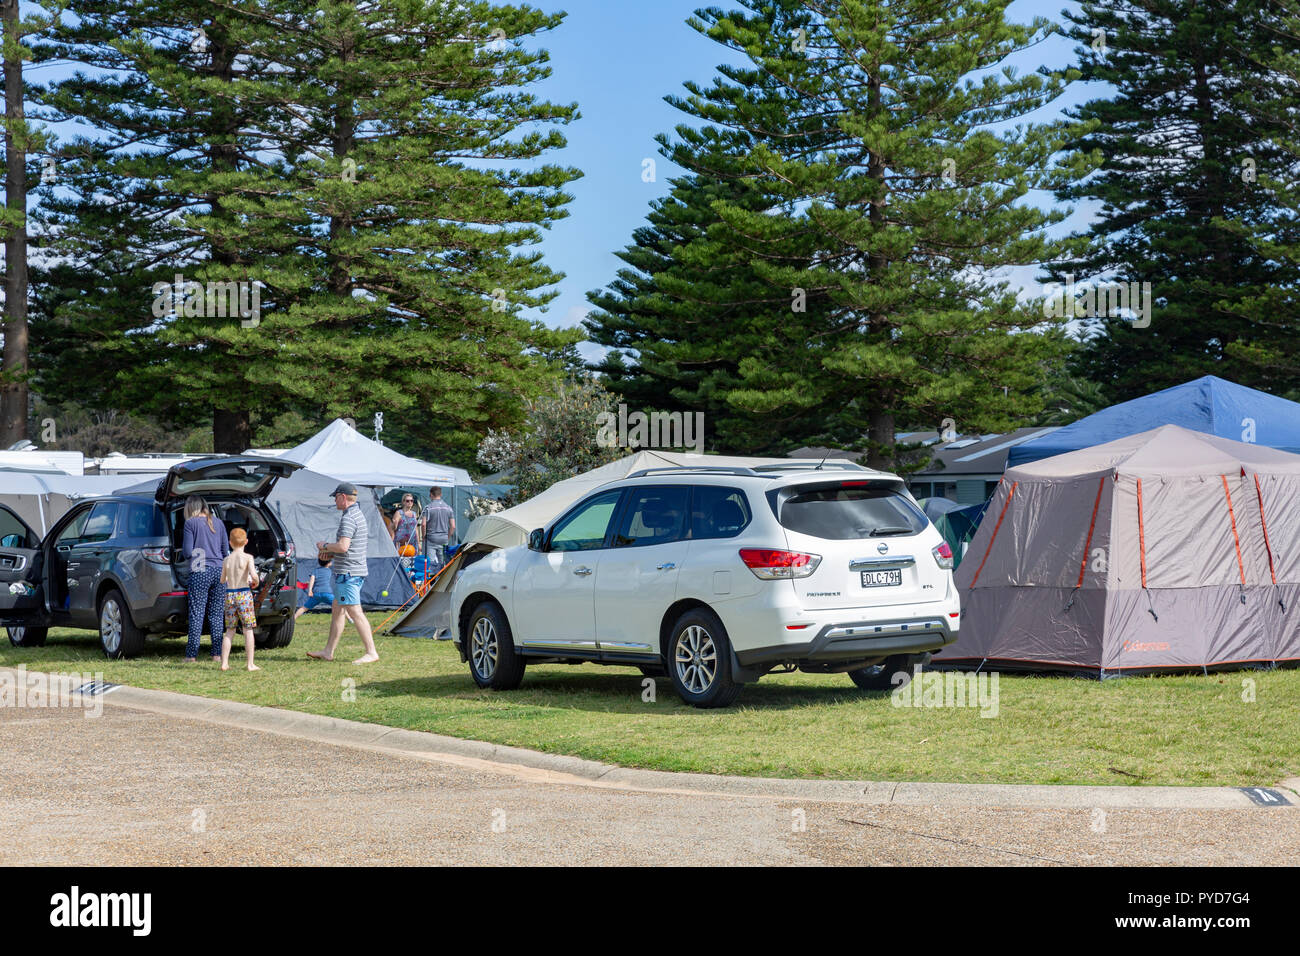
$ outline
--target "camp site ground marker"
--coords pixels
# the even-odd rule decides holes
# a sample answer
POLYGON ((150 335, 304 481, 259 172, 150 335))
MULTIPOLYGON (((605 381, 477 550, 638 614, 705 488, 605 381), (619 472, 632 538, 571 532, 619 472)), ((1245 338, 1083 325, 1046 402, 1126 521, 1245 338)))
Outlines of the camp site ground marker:
POLYGON ((1254 787, 1255 788, 1238 788, 1244 793, 1256 804, 1262 806, 1279 806, 1290 805, 1289 800, 1275 789, 1254 787))

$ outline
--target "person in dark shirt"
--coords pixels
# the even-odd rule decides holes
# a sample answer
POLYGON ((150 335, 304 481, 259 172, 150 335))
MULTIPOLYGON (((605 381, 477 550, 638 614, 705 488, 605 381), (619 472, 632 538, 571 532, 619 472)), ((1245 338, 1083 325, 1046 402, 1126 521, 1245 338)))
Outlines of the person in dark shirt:
POLYGON ((213 517, 207 504, 201 496, 191 495, 186 500, 181 556, 190 566, 188 589, 188 637, 184 659, 187 663, 196 661, 205 617, 211 629, 213 661, 221 662, 221 638, 224 628, 225 587, 221 583, 222 562, 230 550, 223 522, 213 517))
POLYGON ((446 563, 446 551, 449 543, 455 536, 455 515, 453 509, 442 500, 442 488, 434 486, 430 490, 431 500, 424 512, 425 528, 425 549, 430 572, 434 573, 446 563))

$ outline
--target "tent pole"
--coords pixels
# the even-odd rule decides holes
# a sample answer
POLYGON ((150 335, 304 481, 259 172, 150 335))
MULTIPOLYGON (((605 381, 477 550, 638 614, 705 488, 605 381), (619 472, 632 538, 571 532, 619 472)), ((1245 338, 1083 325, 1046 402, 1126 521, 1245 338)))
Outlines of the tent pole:
POLYGON ((1012 498, 1018 486, 1018 481, 1012 483, 987 547, 985 554, 972 580, 970 588, 974 589, 984 566, 988 558, 1012 498))
POLYGON ((1142 589, 1148 600, 1148 611, 1156 622, 1159 620, 1147 584, 1147 569, 1145 549, 1145 537, 1142 492, 1142 478, 1136 478, 1137 512, 1139 539, 1141 576, 1142 589))
POLYGON ((1268 557, 1271 579, 1277 595, 1279 604, 1284 614, 1286 611, 1285 600, 1281 595, 1276 576, 1276 572, 1273 554, 1268 532, 1259 476, 1256 472, 1253 476, 1256 489, 1265 549, 1268 557))

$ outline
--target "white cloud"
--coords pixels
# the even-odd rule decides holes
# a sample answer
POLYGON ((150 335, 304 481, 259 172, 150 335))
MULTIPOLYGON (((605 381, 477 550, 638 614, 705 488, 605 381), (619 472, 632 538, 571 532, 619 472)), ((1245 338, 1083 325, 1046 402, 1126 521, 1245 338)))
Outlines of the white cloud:
POLYGON ((584 361, 590 363, 595 363, 600 361, 607 355, 610 350, 608 348, 589 341, 582 341, 577 344, 577 351, 584 361))
POLYGON ((563 318, 558 324, 558 328, 575 328, 580 327, 582 322, 591 311, 589 307, 583 306, 572 306, 566 312, 563 318))

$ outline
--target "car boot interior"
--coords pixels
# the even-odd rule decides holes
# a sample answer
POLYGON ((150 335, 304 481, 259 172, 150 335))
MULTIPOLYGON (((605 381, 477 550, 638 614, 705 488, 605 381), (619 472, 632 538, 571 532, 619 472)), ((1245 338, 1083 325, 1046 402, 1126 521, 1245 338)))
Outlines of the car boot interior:
MULTIPOLYGON (((255 507, 235 502, 225 502, 209 499, 209 504, 215 517, 225 525, 227 537, 234 528, 242 528, 249 537, 245 550, 261 563, 272 559, 283 546, 278 543, 275 531, 270 528, 266 519, 255 507)), ((170 512, 171 538, 173 544, 177 573, 181 586, 186 586, 190 570, 188 562, 184 561, 180 551, 183 541, 184 517, 181 509, 177 508, 170 512)))
POLYGON ((256 558, 263 560, 273 558, 279 549, 275 534, 269 527, 265 519, 256 508, 236 503, 211 502, 214 515, 222 520, 228 533, 236 528, 243 528, 249 540, 244 550, 256 558))

